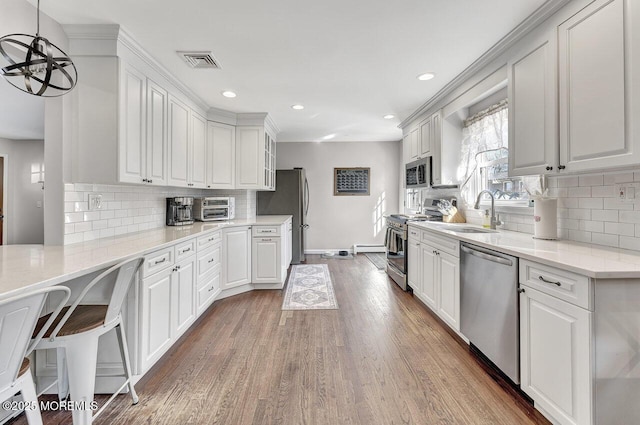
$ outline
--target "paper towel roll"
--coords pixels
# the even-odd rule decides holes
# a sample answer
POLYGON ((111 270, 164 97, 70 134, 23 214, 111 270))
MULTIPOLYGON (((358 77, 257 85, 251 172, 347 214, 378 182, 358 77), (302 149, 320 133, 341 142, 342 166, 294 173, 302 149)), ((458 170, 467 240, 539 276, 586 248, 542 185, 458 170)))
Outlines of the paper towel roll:
POLYGON ((557 239, 557 198, 536 198, 534 201, 534 238, 539 239, 553 240, 557 239))

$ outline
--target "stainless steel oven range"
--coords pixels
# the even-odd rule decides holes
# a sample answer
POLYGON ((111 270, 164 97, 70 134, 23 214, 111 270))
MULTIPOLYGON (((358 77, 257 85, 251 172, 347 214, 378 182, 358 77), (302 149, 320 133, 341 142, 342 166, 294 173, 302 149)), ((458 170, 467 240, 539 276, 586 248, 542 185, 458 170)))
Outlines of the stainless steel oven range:
POLYGON ((425 210, 426 214, 407 215, 403 214, 390 215, 386 219, 387 226, 385 242, 387 255, 387 273, 403 290, 412 292, 412 288, 407 285, 407 281, 406 274, 408 269, 407 264, 406 248, 407 244, 408 223, 414 221, 442 221, 442 213, 434 209, 435 210, 425 210))

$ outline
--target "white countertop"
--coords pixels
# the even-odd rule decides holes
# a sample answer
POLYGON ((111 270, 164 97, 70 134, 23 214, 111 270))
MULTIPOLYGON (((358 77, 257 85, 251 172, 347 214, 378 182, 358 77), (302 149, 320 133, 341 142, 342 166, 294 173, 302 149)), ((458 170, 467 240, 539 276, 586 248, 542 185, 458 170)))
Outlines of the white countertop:
MULTIPOLYGON (((640 278, 640 253, 633 251, 563 240, 551 241, 534 239, 530 234, 508 231, 499 229, 497 233, 458 233, 439 227, 438 223, 422 222, 410 222, 410 226, 429 230, 466 242, 522 258, 546 264, 594 278, 640 278)), ((479 227, 468 224, 462 226, 479 227)))
POLYGON ((0 247, 0 298, 5 298, 27 290, 48 286, 67 281, 110 266, 128 258, 144 255, 161 248, 204 233, 228 227, 255 225, 282 225, 292 216, 286 215, 274 215, 272 216, 259 216, 254 219, 236 220, 212 222, 196 222, 192 225, 185 226, 165 227, 86 242, 62 246, 24 245, 8 245, 0 247))

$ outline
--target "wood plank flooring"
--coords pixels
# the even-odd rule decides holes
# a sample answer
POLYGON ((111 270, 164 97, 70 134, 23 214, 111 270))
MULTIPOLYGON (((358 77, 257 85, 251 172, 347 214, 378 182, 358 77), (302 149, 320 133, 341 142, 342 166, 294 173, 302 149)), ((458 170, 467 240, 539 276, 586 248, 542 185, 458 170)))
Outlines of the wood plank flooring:
MULTIPOLYGON (((95 423, 100 424, 311 424, 385 424, 530 424, 547 423, 529 406, 503 389, 479 364, 468 348, 451 336, 417 299, 402 291, 362 254, 352 260, 325 260, 317 256, 309 256, 309 262, 329 264, 339 306, 338 310, 310 311, 281 311, 282 291, 256 291, 218 301, 179 342, 137 385, 140 403, 131 407, 129 396, 119 396, 95 423)), ((44 424, 71 424, 70 413, 44 412, 44 424)), ((25 418, 19 418, 14 424, 26 424, 25 418)))

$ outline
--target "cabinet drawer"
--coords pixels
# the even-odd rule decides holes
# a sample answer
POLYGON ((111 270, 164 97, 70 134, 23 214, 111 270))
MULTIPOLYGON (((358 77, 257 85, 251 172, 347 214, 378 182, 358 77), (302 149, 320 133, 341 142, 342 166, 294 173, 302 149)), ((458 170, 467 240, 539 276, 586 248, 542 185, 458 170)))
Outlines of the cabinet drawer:
POLYGON ((434 247, 443 252, 447 253, 451 255, 459 258, 459 242, 458 240, 440 236, 434 233, 427 231, 422 231, 421 240, 426 243, 434 247))
POLYGON ((418 241, 419 241, 421 236, 421 232, 418 230, 411 228, 409 228, 408 231, 408 238, 411 239, 418 241))
POLYGON ((181 261, 182 259, 194 254, 195 254, 196 250, 195 246, 196 242, 194 238, 192 240, 176 245, 175 249, 176 253, 176 261, 181 261))
POLYGON ((142 269, 142 277, 146 277, 168 268, 175 264, 175 255, 174 246, 156 251, 145 256, 145 260, 142 269))
POLYGON ((592 310, 592 304, 590 294, 591 283, 588 277, 554 267, 533 262, 526 260, 520 260, 519 276, 520 284, 534 288, 544 293, 566 301, 577 306, 590 310, 592 310))
POLYGON ((280 226, 253 226, 252 229, 252 236, 280 236, 280 226))
POLYGON ((221 244, 216 244, 212 249, 198 255, 198 261, 197 259, 198 268, 197 272, 199 277, 204 275, 214 267, 221 264, 221 244))
POLYGON ((216 296, 220 293, 220 267, 216 267, 216 270, 208 274, 205 281, 202 285, 198 284, 197 299, 197 314, 199 315, 214 301, 216 296))
POLYGON ((220 230, 215 232, 204 236, 197 237, 197 247, 199 253, 206 249, 221 241, 221 234, 220 230))

